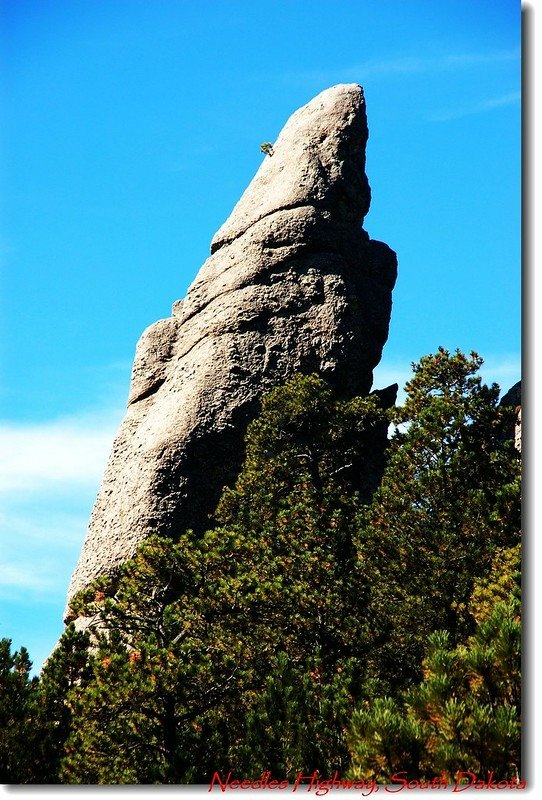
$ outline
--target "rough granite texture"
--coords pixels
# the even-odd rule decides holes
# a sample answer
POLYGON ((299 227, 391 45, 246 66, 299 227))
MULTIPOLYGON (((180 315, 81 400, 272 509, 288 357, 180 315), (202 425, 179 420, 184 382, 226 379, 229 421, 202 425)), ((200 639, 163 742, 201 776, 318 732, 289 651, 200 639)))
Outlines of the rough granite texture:
POLYGON ((361 225, 370 205, 370 190, 365 173, 365 151, 368 134, 363 89, 353 83, 329 88, 292 115, 233 211, 212 240, 210 258, 204 263, 184 300, 174 303, 172 317, 157 322, 144 332, 136 349, 127 412, 114 443, 82 551, 69 588, 69 597, 99 575, 110 572, 129 558, 142 540, 154 533, 171 536, 188 527, 204 531, 224 485, 234 480, 243 459, 243 438, 248 422, 257 414, 259 396, 297 372, 318 372, 347 395, 368 393, 387 335, 397 266, 395 253, 383 243, 371 240, 361 225))

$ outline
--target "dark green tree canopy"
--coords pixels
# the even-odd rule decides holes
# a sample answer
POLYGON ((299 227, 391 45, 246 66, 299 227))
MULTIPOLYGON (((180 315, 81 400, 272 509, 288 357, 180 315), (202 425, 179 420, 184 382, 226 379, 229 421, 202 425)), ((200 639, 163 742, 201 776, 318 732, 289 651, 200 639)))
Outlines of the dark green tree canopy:
POLYGON ((364 703, 352 716, 349 738, 352 754, 351 776, 358 778, 386 781, 397 771, 406 770, 409 776, 428 780, 443 774, 452 782, 459 771, 471 771, 485 781, 491 773, 503 780, 519 779, 521 758, 521 673, 521 635, 519 582, 520 556, 519 545, 497 552, 489 578, 477 579, 471 598, 470 612, 477 623, 474 633, 466 642, 453 647, 448 631, 436 631, 429 636, 421 683, 396 699, 387 697, 364 703))
POLYGON ((520 536, 520 459, 510 440, 503 445, 503 430, 508 430, 511 410, 498 406, 498 386, 485 387, 477 373, 482 360, 475 354, 449 353, 441 347, 435 355, 424 357, 414 368, 414 378, 406 385, 407 397, 403 406, 395 410, 394 422, 399 426, 391 443, 386 471, 371 504, 362 509, 357 527, 357 549, 371 573, 370 616, 376 621, 370 667, 381 683, 378 693, 393 692, 417 674, 430 632, 445 627, 457 642, 471 632, 473 623, 466 609, 475 578, 488 573, 496 548, 517 544, 520 536))
MULTIPOLYGON (((416 364, 403 407, 386 410, 378 396, 341 399, 319 376, 298 376, 263 399, 261 414, 247 429, 245 461, 235 485, 224 490, 211 528, 201 536, 182 530, 175 541, 151 537, 115 575, 99 579, 72 601, 72 613, 87 625, 86 635, 69 628, 34 689, 27 676, 22 682, 22 707, 12 687, 8 711, 31 723, 47 744, 32 775, 22 763, 10 769, 31 783, 37 768, 47 783, 206 783, 216 770, 257 778, 263 769, 272 769, 276 778, 293 778, 298 770, 381 775, 393 765, 427 775, 436 764, 497 764, 504 769, 512 766, 480 752, 473 743, 488 737, 488 752, 495 754, 504 741, 515 748, 517 729, 517 607, 509 605, 510 580, 496 579, 491 564, 509 568, 519 545, 519 458, 503 431, 510 431, 510 410, 498 406, 498 388, 484 386, 477 374, 480 358, 441 350, 416 364), (435 707, 447 731, 453 716, 447 693, 434 694, 451 677, 449 665, 457 672, 457 692, 466 693, 470 675, 477 675, 472 703, 461 695, 468 732, 455 751, 428 747, 428 724, 439 726, 423 709, 435 707), (507 690, 507 711, 486 710, 507 690), (506 660, 502 674, 493 668, 497 654, 506 660), (391 421, 398 427, 388 446, 387 431, 391 421), (374 745, 377 739, 387 743, 385 754, 374 745), (489 666, 497 683, 489 685, 489 666), (27 698, 39 697, 39 708, 27 698)), ((5 673, 14 688, 17 673, 7 655, 5 673)))

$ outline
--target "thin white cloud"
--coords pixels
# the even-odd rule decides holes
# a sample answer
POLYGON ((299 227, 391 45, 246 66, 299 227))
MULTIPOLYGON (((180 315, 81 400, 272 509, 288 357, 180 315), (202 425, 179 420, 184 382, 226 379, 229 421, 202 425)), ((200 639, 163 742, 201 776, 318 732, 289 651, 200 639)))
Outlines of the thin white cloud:
POLYGON ((0 464, 0 492, 23 490, 30 493, 47 487, 95 484, 103 471, 108 453, 120 416, 117 411, 97 415, 91 414, 40 423, 0 423, 0 448, 4 454, 0 464))
POLYGON ((453 55, 445 55, 435 61, 442 63, 442 67, 465 67, 499 63, 502 62, 519 61, 521 57, 521 51, 518 49, 496 51, 485 53, 465 53, 453 55))
POLYGON ((469 68, 475 66, 486 65, 519 60, 520 52, 515 51, 501 51, 490 53, 473 53, 451 54, 434 57, 428 57, 414 56, 375 61, 369 61, 351 69, 366 76, 393 74, 419 73, 469 68))
POLYGON ((60 617, 67 586, 83 541, 90 513, 99 483, 99 475, 92 486, 76 486, 72 483, 59 481, 46 489, 37 490, 5 492, 2 498, 2 511, 0 518, 0 600, 20 600, 26 602, 29 597, 40 602, 57 603, 60 617))
POLYGON ((466 69, 488 65, 511 62, 519 62, 521 55, 518 49, 482 53, 467 53, 445 54, 433 57, 412 55, 389 58, 368 60, 357 64, 352 64, 336 70, 316 70, 293 73, 283 76, 287 80, 301 80, 328 84, 337 82, 356 81, 363 81, 370 77, 416 74, 431 72, 437 72, 466 69))
POLYGON ((3 559, 2 568, 2 573, 0 583, 0 593, 5 594, 8 588, 22 589, 26 592, 32 591, 41 594, 50 590, 55 586, 57 578, 56 574, 52 569, 48 570, 42 565, 25 563, 23 564, 6 563, 3 559))
POLYGON ((24 422, 5 419, 0 420, 0 619, 1 633, 29 647, 33 659, 37 664, 50 652, 59 635, 67 588, 83 542, 90 514, 116 430, 124 412, 130 364, 120 362, 83 368, 92 374, 96 407, 54 419, 24 422), (52 627, 51 619, 58 621, 52 627))
POLYGON ((2 497, 2 512, 0 516, 0 598, 11 602, 31 597, 40 602, 58 604, 60 619, 64 594, 82 544, 90 512, 122 412, 119 408, 93 412, 86 412, 56 420, 39 423, 0 423, 0 448, 3 454, 0 465, 0 490, 2 497))
POLYGON ((501 394, 506 393, 515 383, 521 379, 521 355, 509 354, 511 355, 489 356, 485 359, 480 371, 483 380, 488 384, 497 383, 501 390, 501 394))
POLYGON ((97 492, 99 480, 95 486, 74 491, 72 487, 61 486, 54 492, 47 491, 34 493, 27 497, 23 497, 19 494, 8 497, 0 516, 0 530, 4 533, 0 546, 0 552, 6 553, 10 550, 21 552, 25 550, 30 553, 42 544, 57 550, 69 550, 81 543, 81 531, 85 530, 91 506, 97 492))
POLYGON ((495 109, 512 105, 519 105, 521 101, 521 92, 510 92, 497 97, 484 99, 475 104, 459 108, 449 109, 430 115, 429 120, 435 122, 444 122, 490 111, 495 109))

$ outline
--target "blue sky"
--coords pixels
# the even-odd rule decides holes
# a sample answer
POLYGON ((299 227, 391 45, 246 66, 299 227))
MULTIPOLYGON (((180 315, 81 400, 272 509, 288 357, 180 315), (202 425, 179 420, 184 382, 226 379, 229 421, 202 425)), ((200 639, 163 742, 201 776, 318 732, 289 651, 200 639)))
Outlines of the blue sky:
POLYGON ((259 143, 274 140, 290 113, 336 82, 359 82, 365 87, 370 131, 366 167, 374 198, 364 226, 372 237, 387 242, 398 253, 399 269, 389 340, 374 383, 378 386, 408 378, 410 362, 440 346, 478 351, 487 360, 483 375, 507 389, 520 377, 520 4, 514 0, 275 0, 271 2, 154 0, 4 0, 1 9, 2 205, 1 218, 2 296, 0 434, 5 455, 0 472, 2 500, 0 543, 0 634, 28 647, 37 667, 50 651, 61 630, 65 595, 114 432, 123 414, 136 340, 147 325, 170 314, 171 302, 183 296, 209 252, 210 241, 261 163, 259 143))

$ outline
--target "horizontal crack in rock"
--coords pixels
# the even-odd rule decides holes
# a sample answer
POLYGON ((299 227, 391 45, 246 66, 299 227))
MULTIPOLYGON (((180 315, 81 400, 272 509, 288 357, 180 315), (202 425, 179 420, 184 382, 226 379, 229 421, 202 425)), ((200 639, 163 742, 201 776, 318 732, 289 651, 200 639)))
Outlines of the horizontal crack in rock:
POLYGON ((295 210, 301 208, 311 208, 315 211, 321 210, 324 207, 316 203, 294 203, 292 204, 283 206, 263 214, 253 221, 248 224, 245 228, 229 238, 227 238, 211 243, 211 255, 213 255, 226 245, 229 245, 246 234, 249 230, 263 220, 268 218, 283 211, 295 210))

